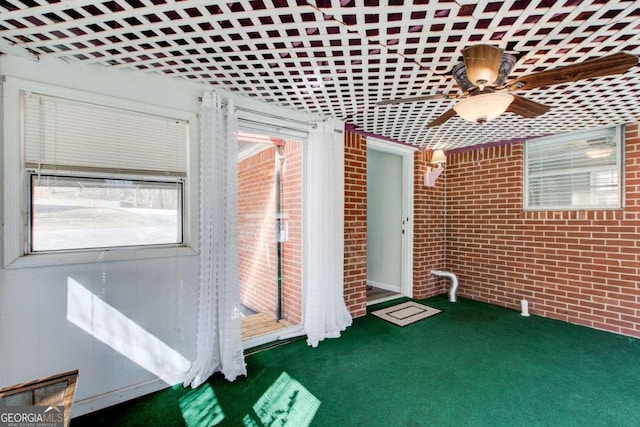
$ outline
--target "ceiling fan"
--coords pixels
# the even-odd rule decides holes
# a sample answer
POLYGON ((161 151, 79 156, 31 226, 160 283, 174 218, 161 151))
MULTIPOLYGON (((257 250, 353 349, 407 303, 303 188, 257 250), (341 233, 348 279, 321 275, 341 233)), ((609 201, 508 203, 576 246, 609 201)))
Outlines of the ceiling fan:
POLYGON ((427 125, 430 127, 438 126, 457 115, 469 121, 481 123, 491 120, 508 111, 525 118, 532 118, 546 113, 550 107, 512 93, 516 91, 524 91, 541 87, 576 81, 584 79, 624 73, 639 61, 635 55, 624 53, 618 53, 599 58, 523 76, 507 82, 507 78, 516 63, 515 56, 503 53, 503 49, 481 43, 462 50, 463 61, 453 68, 452 73, 462 92, 461 94, 438 94, 396 99, 379 102, 377 106, 438 99, 461 99, 453 107, 427 125))

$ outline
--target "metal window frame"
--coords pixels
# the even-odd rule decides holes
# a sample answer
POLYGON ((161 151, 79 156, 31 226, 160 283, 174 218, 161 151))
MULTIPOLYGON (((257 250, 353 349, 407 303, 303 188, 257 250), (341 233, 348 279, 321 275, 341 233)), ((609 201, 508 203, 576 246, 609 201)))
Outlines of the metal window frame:
POLYGON ((72 253, 87 251, 98 251, 123 249, 172 248, 186 246, 185 239, 184 205, 185 201, 185 180, 182 176, 171 179, 165 176, 145 175, 131 175, 95 172, 91 173, 60 170, 44 170, 26 169, 27 175, 25 197, 25 205, 27 209, 27 219, 24 232, 24 255, 72 253), (95 180, 130 181, 144 183, 158 183, 175 185, 178 190, 178 197, 177 218, 179 237, 179 242, 164 243, 160 244, 109 245, 86 248, 74 248, 43 250, 33 250, 33 223, 34 218, 33 195, 33 178, 39 176, 46 176, 60 178, 73 178, 95 180))

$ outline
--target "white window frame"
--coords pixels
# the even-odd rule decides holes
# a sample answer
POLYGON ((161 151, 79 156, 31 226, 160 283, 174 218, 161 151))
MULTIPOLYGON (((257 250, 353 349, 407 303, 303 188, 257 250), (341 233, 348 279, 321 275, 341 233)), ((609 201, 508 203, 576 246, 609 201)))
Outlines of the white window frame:
POLYGON ((198 197, 198 120, 196 113, 93 93, 36 82, 13 77, 3 76, 2 86, 3 98, 2 106, 3 128, 4 179, 3 206, 4 211, 3 248, 3 264, 5 268, 12 268, 154 258, 190 255, 195 255, 198 250, 197 227, 198 197), (30 171, 25 167, 24 156, 24 148, 21 142, 20 91, 35 92, 46 96, 50 96, 151 115, 174 118, 189 123, 189 135, 187 159, 187 176, 183 185, 183 205, 182 210, 183 232, 183 243, 174 245, 118 247, 87 249, 49 253, 27 253, 27 242, 30 234, 28 217, 29 213, 30 171))
POLYGON ((615 153, 616 157, 616 166, 618 176, 617 185, 617 196, 618 206, 594 205, 589 204, 583 205, 565 205, 541 206, 531 206, 529 198, 529 187, 530 183, 529 168, 529 154, 530 144, 534 144, 539 141, 545 143, 561 144, 595 137, 599 134, 610 132, 612 128, 603 128, 577 132, 568 133, 533 139, 525 142, 524 146, 523 169, 523 194, 524 210, 529 211, 567 211, 590 210, 613 210, 622 209, 624 205, 624 193, 623 189, 624 167, 624 131, 623 126, 617 126, 614 128, 616 141, 615 153))

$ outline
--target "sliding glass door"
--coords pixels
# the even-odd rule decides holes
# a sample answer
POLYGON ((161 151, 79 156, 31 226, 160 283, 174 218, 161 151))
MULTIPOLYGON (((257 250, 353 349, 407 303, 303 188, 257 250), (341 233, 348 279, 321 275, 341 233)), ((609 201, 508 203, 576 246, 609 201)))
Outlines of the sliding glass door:
POLYGON ((302 141, 252 132, 241 131, 238 135, 238 208, 239 268, 241 302, 243 314, 242 329, 243 340, 250 341, 276 339, 288 329, 301 323, 302 317, 302 141))

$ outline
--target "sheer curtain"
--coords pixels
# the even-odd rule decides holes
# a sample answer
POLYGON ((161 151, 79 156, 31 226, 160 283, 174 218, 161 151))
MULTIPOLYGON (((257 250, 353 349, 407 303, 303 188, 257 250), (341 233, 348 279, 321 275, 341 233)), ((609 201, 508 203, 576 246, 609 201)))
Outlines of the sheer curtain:
POLYGON ((246 374, 241 338, 240 326, 237 235, 237 119, 234 104, 230 101, 224 106, 221 98, 213 92, 205 92, 203 97, 200 115, 200 245, 199 268, 199 297, 196 358, 183 383, 194 388, 205 382, 214 372, 220 371, 227 380, 233 381, 237 376, 246 374))
POLYGON ((307 268, 307 282, 304 325, 308 345, 315 347, 325 338, 335 338, 353 322, 346 306, 343 295, 344 231, 344 124, 336 120, 326 120, 310 131, 307 152, 306 204, 307 236, 306 262, 307 268))

